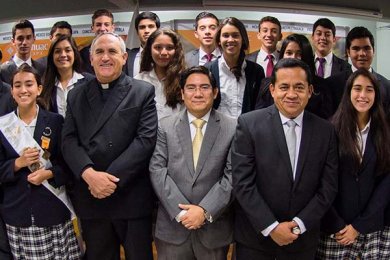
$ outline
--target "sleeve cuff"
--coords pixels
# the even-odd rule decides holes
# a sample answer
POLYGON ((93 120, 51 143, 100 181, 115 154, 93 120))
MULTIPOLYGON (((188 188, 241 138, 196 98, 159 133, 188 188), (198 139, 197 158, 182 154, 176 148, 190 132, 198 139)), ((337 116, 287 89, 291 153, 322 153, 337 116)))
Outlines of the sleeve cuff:
POLYGON ((293 221, 297 223, 300 229, 302 235, 305 231, 306 233, 306 228, 304 224, 300 218, 296 217, 295 218, 294 216, 293 221))
POLYGON ((272 231, 279 223, 280 222, 276 221, 273 223, 265 229, 260 232, 266 237, 269 236, 269 235, 272 231))
POLYGON ((175 218, 176 221, 180 223, 182 221, 180 220, 182 216, 184 216, 187 212, 187 210, 181 210, 177 216, 175 218))

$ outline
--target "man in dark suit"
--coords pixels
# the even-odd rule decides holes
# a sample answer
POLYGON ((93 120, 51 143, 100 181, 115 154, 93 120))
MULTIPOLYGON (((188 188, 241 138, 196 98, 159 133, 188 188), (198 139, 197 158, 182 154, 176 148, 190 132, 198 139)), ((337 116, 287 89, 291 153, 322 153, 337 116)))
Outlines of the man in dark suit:
POLYGON ((39 63, 31 59, 31 49, 33 44, 35 40, 35 32, 33 24, 27 20, 20 20, 13 26, 12 31, 12 43, 16 49, 16 52, 12 59, 2 64, 0 68, 0 80, 9 84, 11 84, 11 79, 13 74, 22 64, 26 63, 36 69, 40 76, 42 77, 44 73, 44 67, 39 63))
POLYGON ((63 155, 74 175, 74 186, 71 196, 76 212, 80 219, 87 250, 86 259, 113 260, 120 259, 119 244, 123 245, 126 259, 152 259, 151 238, 151 216, 153 205, 153 193, 149 177, 148 166, 156 141, 157 123, 157 116, 154 99, 154 87, 146 82, 135 80, 125 75, 122 71, 122 67, 126 62, 127 54, 125 50, 125 44, 121 37, 112 33, 102 33, 95 38, 91 46, 91 63, 96 73, 96 78, 85 82, 68 95, 68 106, 63 131, 63 155))
MULTIPOLYGON (((72 28, 70 24, 66 21, 57 21, 52 27, 50 31, 50 34, 49 39, 51 42, 51 43, 55 41, 59 36, 64 35, 72 36, 72 28)), ((44 68, 44 70, 46 70, 47 64, 47 56, 44 56, 37 60, 37 62, 41 64, 44 68)))
POLYGON ((201 65, 214 60, 218 58, 221 54, 220 50, 217 46, 215 42, 215 36, 219 25, 219 21, 217 17, 213 14, 209 12, 202 12, 197 15, 195 22, 195 37, 199 40, 200 44, 200 48, 191 51, 185 54, 185 59, 187 67, 191 67, 201 65))
POLYGON ((348 62, 336 56, 332 51, 333 46, 336 40, 336 28, 333 22, 327 18, 320 18, 314 23, 312 33, 312 40, 315 51, 315 59, 316 73, 318 77, 326 78, 337 73, 347 70, 349 66, 348 62))
POLYGON ((141 46, 139 48, 127 49, 128 57, 127 63, 124 68, 124 72, 131 77, 135 77, 140 71, 141 55, 143 48, 145 45, 147 40, 151 34, 155 31, 160 28, 160 19, 155 13, 151 12, 142 12, 136 17, 135 22, 135 28, 137 32, 141 46))
POLYGON ((254 52, 246 56, 246 59, 257 63, 262 66, 266 77, 270 77, 274 66, 277 62, 279 58, 279 54, 276 47, 278 42, 282 39, 281 27, 281 23, 277 18, 270 16, 266 16, 261 19, 259 23, 259 32, 257 33, 257 37, 261 42, 261 49, 254 52))
POLYGON ((375 44, 373 35, 367 28, 358 26, 351 29, 346 38, 346 51, 353 65, 348 67, 348 69, 333 76, 327 79, 328 85, 332 88, 333 102, 333 112, 336 110, 340 102, 348 79, 351 74, 358 69, 362 68, 368 70, 374 74, 379 83, 384 110, 390 120, 390 84, 389 80, 380 74, 373 70, 372 66, 375 50, 375 44))
POLYGON ((337 192, 337 178, 338 158, 335 132, 333 126, 329 123, 304 110, 312 93, 311 77, 309 67, 300 60, 292 59, 283 59, 277 63, 272 74, 270 89, 275 104, 267 108, 250 112, 239 117, 235 138, 232 147, 233 188, 237 203, 235 222, 235 239, 237 243, 237 259, 314 259, 319 236, 320 220, 330 206, 337 192))
POLYGON ((157 252, 160 260, 205 259, 226 259, 228 248, 233 238, 233 216, 229 206, 232 196, 230 146, 235 132, 236 120, 220 113, 213 109, 213 101, 217 95, 218 89, 208 70, 200 65, 186 70, 181 76, 180 82, 182 97, 186 109, 169 117, 163 118, 159 123, 157 144, 149 166, 152 184, 160 202, 158 210, 155 235, 156 239, 157 252), (200 125, 196 126, 198 121, 200 125))

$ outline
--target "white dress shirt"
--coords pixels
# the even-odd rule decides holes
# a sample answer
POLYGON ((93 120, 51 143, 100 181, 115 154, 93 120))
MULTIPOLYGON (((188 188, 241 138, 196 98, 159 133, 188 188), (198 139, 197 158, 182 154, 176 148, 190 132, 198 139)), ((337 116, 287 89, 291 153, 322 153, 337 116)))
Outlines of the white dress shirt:
POLYGON ((17 114, 20 121, 26 129, 31 135, 33 138, 35 130, 37 121, 37 117, 39 112, 39 107, 40 106, 36 105, 37 110, 34 118, 30 123, 30 124, 25 123, 24 121, 20 119, 19 113, 19 109, 17 107, 17 114))
POLYGON ((164 82, 163 80, 159 80, 156 74, 154 69, 150 70, 152 71, 145 71, 140 73, 134 78, 138 79, 143 80, 151 84, 155 87, 155 96, 156 106, 158 118, 159 120, 165 117, 177 112, 181 110, 183 106, 181 104, 177 104, 177 107, 174 109, 167 105, 166 102, 166 98, 164 92, 164 82))
POLYGON ((357 130, 359 134, 358 135, 358 142, 361 153, 362 157, 365 151, 367 140, 370 129, 371 118, 366 125, 362 130, 357 130))
POLYGON ((241 68, 242 75, 238 81, 230 69, 222 55, 218 61, 219 71, 219 77, 221 98, 221 102, 218 109, 223 114, 236 118, 241 115, 243 99, 246 83, 246 79, 245 70, 246 64, 245 59, 242 65, 242 70, 241 68))
MULTIPOLYGON (((266 52, 261 48, 257 56, 256 63, 257 63, 262 66, 263 69, 266 74, 267 69, 268 61, 267 55, 268 57, 268 53, 266 52)), ((276 64, 279 58, 279 53, 275 50, 276 51, 270 54, 272 54, 274 58, 273 61, 274 65, 276 64)))
MULTIPOLYGON (((200 48, 199 49, 199 62, 198 64, 202 66, 208 62, 207 59, 207 53, 200 48)), ((222 55, 219 48, 215 48, 215 50, 211 53, 213 54, 212 61, 213 61, 222 55)))
MULTIPOLYGON (((295 179, 296 169, 299 156, 299 149, 301 141, 302 134, 303 118, 304 111, 299 115, 293 119, 296 124, 295 130, 296 136, 296 141, 295 166, 293 172, 293 179, 295 179)), ((260 232, 265 236, 269 236, 272 230, 276 228, 276 227, 279 223, 277 220, 265 229, 260 232)), ((287 122, 291 119, 286 117, 279 112, 284 132, 285 136, 286 135, 288 128, 287 122)), ((297 217, 293 217, 293 221, 297 223, 301 231, 301 234, 305 232, 306 228, 302 220, 297 217)))
POLYGON ((81 79, 85 77, 84 76, 74 71, 72 77, 68 83, 67 86, 63 87, 61 83, 58 79, 56 79, 55 84, 55 85, 57 89, 56 101, 57 103, 58 113, 64 117, 65 117, 67 105, 67 97, 69 92, 74 88, 76 83, 81 79))
POLYGON ((14 55, 13 58, 12 58, 15 63, 15 64, 17 67, 18 69, 22 64, 27 63, 31 68, 32 66, 32 60, 30 56, 26 61, 25 61, 21 59, 16 55, 14 55))
MULTIPOLYGON (((324 57, 326 61, 325 62, 323 66, 324 68, 324 78, 327 78, 332 75, 331 74, 332 68, 333 54, 331 51, 329 54, 324 57)), ((319 58, 317 54, 315 54, 315 59, 314 59, 316 71, 316 75, 318 70, 320 64, 319 60, 316 59, 319 58)))
POLYGON ((134 77, 140 73, 141 53, 142 55, 143 48, 144 47, 140 46, 139 52, 136 54, 133 65, 133 77, 134 77))

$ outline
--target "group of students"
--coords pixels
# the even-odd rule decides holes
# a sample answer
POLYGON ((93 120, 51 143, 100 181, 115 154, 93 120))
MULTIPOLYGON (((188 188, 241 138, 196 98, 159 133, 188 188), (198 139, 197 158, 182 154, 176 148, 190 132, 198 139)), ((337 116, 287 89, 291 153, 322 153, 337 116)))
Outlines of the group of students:
MULTIPOLYGON (((371 65, 374 48, 373 35, 364 27, 353 28, 347 35, 347 52, 353 63, 352 67, 344 64, 339 71, 331 75, 329 68, 322 71, 325 75, 319 75, 319 60, 306 37, 298 34, 291 34, 284 39, 279 52, 275 49, 260 62, 261 50, 253 55, 246 55, 249 45, 249 38, 244 24, 238 19, 230 16, 221 22, 211 13, 203 12, 196 17, 195 34, 208 48, 201 48, 197 51, 199 64, 207 67, 215 79, 218 92, 212 107, 226 115, 237 118, 242 114, 271 106, 276 98, 270 88, 273 83, 272 71, 278 60, 293 58, 301 60, 310 68, 312 91, 306 110, 332 122, 336 130, 339 151, 338 192, 332 206, 322 219, 321 227, 322 231, 316 257, 323 259, 388 259, 390 255, 389 173, 390 169, 390 131, 389 127, 390 103, 390 84, 387 79, 372 71, 371 65), (201 24, 207 20, 208 24, 201 24)), ((61 130, 67 107, 66 101, 69 91, 93 79, 94 70, 83 69, 90 66, 89 59, 83 61, 73 38, 65 33, 53 38, 47 58, 43 77, 37 71, 31 58, 27 64, 16 64, 11 76, 5 75, 11 69, 8 63, 1 67, 1 78, 11 84, 10 89, 0 84, 2 113, 0 129, 0 181, 3 194, 1 215, 5 223, 12 254, 15 259, 56 259, 81 259, 81 253, 75 237, 71 220, 73 209, 66 196, 63 186, 73 187, 71 170, 62 157, 61 146, 61 130)), ((154 85, 158 120, 185 109, 179 75, 185 71, 194 53, 185 54, 178 34, 169 29, 160 29, 160 22, 152 12, 141 13, 135 27, 141 38, 141 48, 137 50, 127 50, 128 60, 123 66, 123 72, 154 85)), ((281 25, 276 18, 268 17, 260 21, 259 34, 263 29, 262 24, 270 22, 272 26, 263 42, 264 47, 271 43, 273 49, 281 38, 281 25)), ((92 18, 92 26, 98 33, 113 31, 113 16, 99 10, 92 18)), ((34 35, 33 28, 26 19, 23 26, 13 28, 13 38, 18 39, 18 31, 29 30, 34 35)), ((102 90, 102 98, 109 92, 102 90)), ((334 38, 336 33, 329 28, 334 38)), ((120 181, 113 177, 113 182, 120 181)))

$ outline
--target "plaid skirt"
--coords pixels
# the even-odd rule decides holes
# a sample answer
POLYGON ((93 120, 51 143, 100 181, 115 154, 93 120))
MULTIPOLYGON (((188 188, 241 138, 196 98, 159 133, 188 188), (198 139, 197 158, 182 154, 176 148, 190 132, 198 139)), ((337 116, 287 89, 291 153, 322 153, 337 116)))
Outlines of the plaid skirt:
POLYGON ((381 258, 381 238, 382 232, 380 231, 376 231, 365 235, 359 234, 357 238, 355 243, 345 246, 339 244, 335 239, 330 237, 329 235, 321 234, 319 243, 316 255, 316 259, 329 260, 353 260, 357 259, 366 260, 377 260, 381 259, 385 260, 389 260, 389 258, 381 258))
POLYGON ((12 254, 15 260, 29 260, 33 259, 46 260, 77 260, 81 259, 80 251, 74 231, 72 221, 70 220, 62 224, 46 227, 38 227, 34 225, 27 227, 16 227, 6 224, 7 233, 12 254))
POLYGON ((384 230, 381 232, 380 241, 380 248, 379 259, 382 260, 389 260, 390 258, 390 226, 385 226, 384 230))

